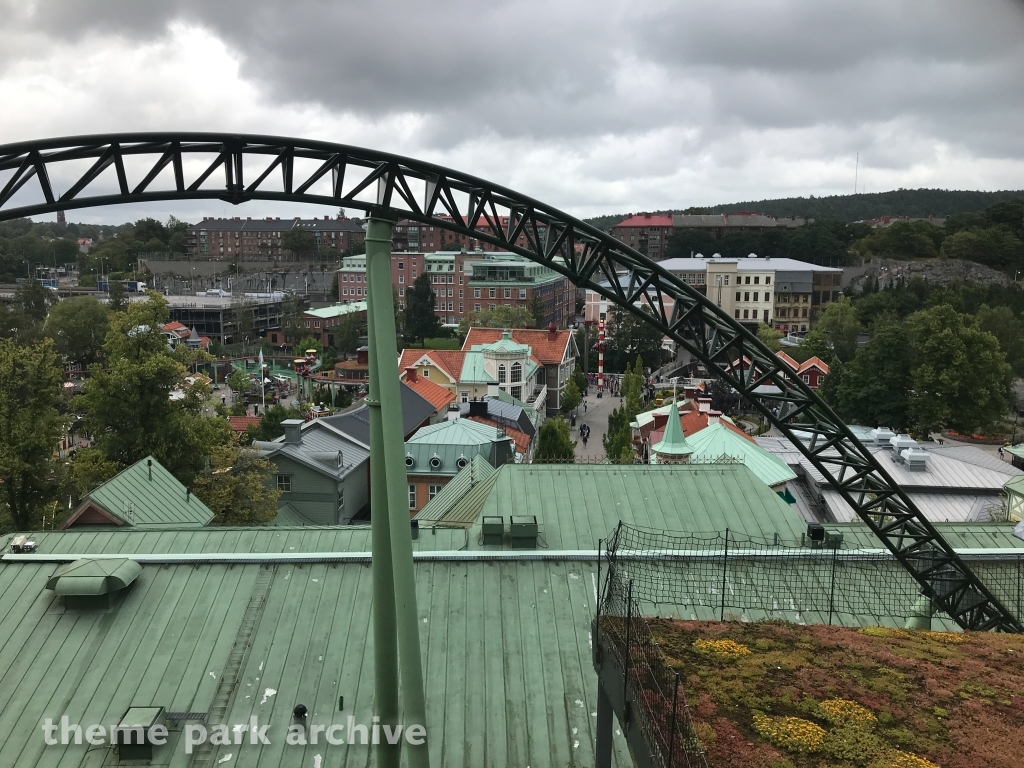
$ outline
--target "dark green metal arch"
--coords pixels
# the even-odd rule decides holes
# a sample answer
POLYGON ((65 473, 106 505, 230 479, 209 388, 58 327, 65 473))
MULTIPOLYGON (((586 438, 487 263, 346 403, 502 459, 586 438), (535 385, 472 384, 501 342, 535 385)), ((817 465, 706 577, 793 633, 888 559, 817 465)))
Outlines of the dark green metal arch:
POLYGON ((376 216, 408 219, 468 235, 541 263, 640 317, 683 346, 729 384, 796 445, 919 583, 923 592, 965 629, 1024 631, 1024 627, 953 550, 872 455, 815 393, 750 332, 701 294, 650 259, 599 230, 541 202, 473 176, 401 156, 345 145, 272 136, 205 133, 138 133, 48 139, 0 146, 0 220, 94 206, 174 200, 213 199, 237 204, 253 200, 286 201, 358 208, 376 216), (50 175, 63 164, 78 164, 65 191, 56 190, 50 175), (762 395, 756 389, 771 384, 780 394, 762 395), (794 429, 813 436, 808 444, 794 435, 794 429), (142 167, 136 180, 133 176, 132 162, 142 167), (18 203, 17 194, 35 198, 18 203))

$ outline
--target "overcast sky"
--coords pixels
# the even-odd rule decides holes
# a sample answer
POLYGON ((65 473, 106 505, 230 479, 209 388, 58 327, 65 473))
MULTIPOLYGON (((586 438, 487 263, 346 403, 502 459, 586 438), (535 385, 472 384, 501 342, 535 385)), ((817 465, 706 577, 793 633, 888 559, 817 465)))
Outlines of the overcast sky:
MULTIPOLYGON (((582 216, 798 195, 852 193, 859 151, 859 187, 868 192, 915 186, 991 190, 1024 187, 1024 4, 1019 0, 848 0, 770 0, 685 2, 681 0, 464 1, 185 0, 0 0, 0 143, 53 136, 134 130, 221 130, 288 135, 357 144, 430 160, 498 182, 582 216)), ((184 216, 289 214, 295 209, 253 204, 243 207, 168 204, 151 212, 184 216)), ((139 216, 138 209, 75 211, 70 220, 117 221, 139 216)))

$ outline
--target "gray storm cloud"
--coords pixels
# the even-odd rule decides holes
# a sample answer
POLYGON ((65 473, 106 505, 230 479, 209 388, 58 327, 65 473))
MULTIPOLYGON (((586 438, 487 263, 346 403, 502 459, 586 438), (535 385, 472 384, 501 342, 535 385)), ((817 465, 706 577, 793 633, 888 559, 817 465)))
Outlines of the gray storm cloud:
MULTIPOLYGON (((1015 0, 847 2, 661 2, 657 0, 564 2, 313 2, 166 0, 162 2, 58 0, 0 1, 0 77, 22 77, 26 64, 63 47, 118 40, 130 48, 165 39, 175 22, 204 29, 237 57, 239 77, 252 84, 261 100, 287 110, 303 104, 376 127, 393 118, 414 117, 401 131, 401 147, 442 156, 458 151, 511 180, 526 148, 547 148, 579 176, 577 194, 600 205, 647 186, 637 203, 682 204, 686 185, 717 178, 714 194, 742 193, 743 176, 760 175, 749 191, 835 191, 839 170, 858 151, 881 185, 910 186, 917 180, 939 186, 1006 183, 1007 169, 1024 163, 1024 6, 1015 0)), ((397 134, 382 130, 384 144, 397 134)))

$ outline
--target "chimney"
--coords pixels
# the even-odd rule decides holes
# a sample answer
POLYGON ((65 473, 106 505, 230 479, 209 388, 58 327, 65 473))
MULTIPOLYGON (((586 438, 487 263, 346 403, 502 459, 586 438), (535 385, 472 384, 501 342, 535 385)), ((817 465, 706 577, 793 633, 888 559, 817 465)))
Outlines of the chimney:
POLYGON ((708 416, 708 426, 720 423, 721 411, 710 410, 707 412, 708 416))
POLYGON ((417 381, 417 370, 415 366, 410 366, 405 368, 406 376, 406 383, 417 381))
POLYGON ((285 444, 291 444, 298 445, 302 443, 301 434, 301 428, 304 422, 299 419, 286 419, 280 423, 285 432, 284 439, 285 444))
POLYGON ((557 327, 555 323, 551 322, 548 327, 548 339, 551 341, 555 341, 557 337, 557 327))
POLYGON ((191 490, 187 488, 186 489, 186 504, 190 503, 191 494, 191 490))
POLYGON ((152 482, 152 459, 148 459, 147 461, 148 475, 148 480, 152 482))

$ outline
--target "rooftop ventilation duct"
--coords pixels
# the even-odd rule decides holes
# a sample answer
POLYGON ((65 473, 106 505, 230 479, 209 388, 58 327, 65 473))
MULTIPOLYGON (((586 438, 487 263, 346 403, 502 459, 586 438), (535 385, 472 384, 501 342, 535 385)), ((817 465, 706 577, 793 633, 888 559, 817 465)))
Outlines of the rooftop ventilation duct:
POLYGON ((890 439, 889 443, 892 449, 894 459, 898 461, 902 461, 902 452, 907 449, 914 448, 918 446, 917 442, 907 434, 900 434, 890 439))
POLYGON ((415 467, 416 462, 415 458, 411 453, 407 453, 405 459, 405 464, 407 468, 411 468, 415 467))
POLYGON ((441 468, 443 464, 442 460, 439 455, 435 453, 429 460, 429 464, 432 469, 437 470, 441 468))
POLYGON ((887 427, 879 427, 872 430, 870 434, 875 445, 884 446, 889 446, 891 440, 896 437, 896 433, 887 427))
POLYGON ((58 595, 64 595, 67 608, 103 608, 111 606, 118 593, 130 586, 141 572, 142 568, 138 562, 127 558, 101 559, 96 560, 84 558, 60 567, 47 582, 46 588, 54 591, 58 595))
POLYGON ((930 460, 930 455, 925 449, 918 447, 904 449, 900 454, 902 461, 910 471, 922 472, 927 471, 927 465, 930 460))

